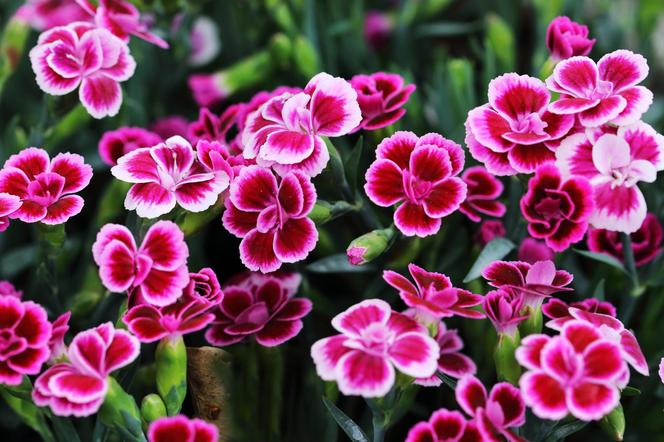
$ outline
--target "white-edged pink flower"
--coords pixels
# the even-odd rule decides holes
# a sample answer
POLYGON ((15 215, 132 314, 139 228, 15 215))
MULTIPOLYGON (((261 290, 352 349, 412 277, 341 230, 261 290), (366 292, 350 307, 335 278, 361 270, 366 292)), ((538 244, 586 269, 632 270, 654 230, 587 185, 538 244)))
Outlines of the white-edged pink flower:
POLYGON ((71 217, 81 212, 84 204, 83 198, 75 194, 87 186, 93 176, 92 167, 84 162, 84 158, 80 155, 69 153, 61 153, 50 159, 48 153, 42 149, 30 147, 10 157, 5 163, 0 173, 0 191, 18 197, 22 203, 17 209, 7 215, 12 219, 19 219, 24 222, 29 223, 40 222, 51 225, 64 223, 71 217))
POLYGON ((560 98, 549 105, 548 110, 556 115, 577 115, 581 124, 587 127, 595 127, 609 122, 618 125, 626 125, 637 122, 653 102, 653 93, 645 87, 636 85, 647 77, 649 69, 646 58, 627 50, 617 50, 602 57, 597 64, 590 58, 583 56, 575 56, 559 62, 546 82, 548 88, 561 94, 560 98))
POLYGON ((520 364, 529 370, 520 378, 520 387, 525 401, 537 417, 553 420, 559 420, 570 414, 581 420, 587 421, 598 420, 610 412, 618 405, 620 397, 619 386, 624 380, 624 374, 627 368, 618 345, 602 335, 598 328, 584 321, 569 321, 563 326, 560 335, 552 337, 541 334, 530 335, 523 339, 515 355, 520 364))
POLYGON ((466 143, 472 156, 484 165, 489 172, 495 175, 514 175, 518 173, 532 173, 540 165, 555 160, 554 152, 560 141, 570 130, 575 122, 573 116, 555 114, 546 110, 550 100, 550 93, 541 80, 525 75, 507 73, 494 79, 489 83, 488 96, 489 102, 470 111, 465 124, 466 130, 466 143))
POLYGON ((258 165, 273 168, 281 177, 294 169, 312 177, 321 173, 329 159, 329 153, 322 137, 337 137, 350 133, 361 122, 361 111, 357 99, 357 93, 346 80, 323 73, 319 73, 311 79, 302 92, 294 94, 286 93, 269 100, 248 117, 242 136, 243 154, 246 159, 255 159, 258 165))
POLYGON ((68 361, 54 365, 39 376, 35 382, 32 397, 35 404, 42 407, 48 405, 56 416, 74 416, 79 417, 88 416, 97 412, 104 401, 108 388, 108 377, 110 373, 131 363, 138 357, 140 350, 140 342, 127 331, 116 329, 108 322, 94 328, 78 333, 73 339, 67 351, 68 361))
POLYGON ((10 194, 5 192, 0 192, 0 233, 8 229, 10 223, 9 216, 15 212, 21 207, 22 203, 21 198, 15 195, 10 194))
POLYGON ((189 281, 189 275, 187 269, 188 248, 184 240, 184 235, 175 223, 168 221, 159 221, 149 228, 139 248, 131 232, 124 226, 116 224, 106 224, 99 232, 92 248, 93 257, 99 268, 99 274, 102 282, 109 291, 117 293, 129 291, 147 303, 157 306, 164 306, 175 302, 182 294, 189 281))
POLYGON ((163 417, 158 419, 151 423, 148 429, 148 442, 218 442, 218 430, 216 426, 201 419, 196 418, 190 419, 182 415, 163 417))
POLYGON ((122 101, 122 91, 119 83, 127 80, 133 75, 136 64, 129 51, 127 44, 107 30, 84 22, 75 22, 66 26, 56 27, 42 33, 39 37, 37 45, 30 51, 30 59, 38 86, 45 92, 51 95, 65 95, 79 88, 80 101, 92 117, 97 118, 117 115, 122 101))
POLYGON ((174 136, 161 143, 151 147, 136 149, 119 158, 116 165, 111 168, 111 172, 117 179, 134 184, 125 197, 125 209, 135 210, 140 217, 155 218, 169 212, 177 205, 190 212, 200 212, 206 210, 216 202, 220 193, 228 187, 231 177, 226 173, 214 172, 207 169, 189 142, 179 136, 174 136))
POLYGON ((583 133, 572 135, 562 142, 556 153, 556 163, 564 179, 576 175, 586 177, 593 188, 595 209, 588 222, 595 228, 631 233, 640 228, 646 216, 647 206, 643 195, 637 186, 638 182, 654 182, 658 171, 664 170, 664 138, 646 123, 639 122, 632 125, 619 127, 615 133, 609 128, 590 129, 583 133))
POLYGON ((213 60, 219 53, 221 49, 221 43, 218 26, 212 18, 205 16, 200 16, 195 19, 192 25, 189 35, 189 41, 191 52, 188 58, 188 64, 191 66, 201 66, 206 64, 213 60))
POLYGON ((316 191, 309 177, 300 171, 292 171, 278 180, 271 170, 252 165, 244 167, 231 185, 229 196, 225 201, 225 210, 222 218, 224 226, 228 231, 242 240, 240 244, 240 257, 243 263, 248 269, 265 273, 279 269, 283 263, 292 263, 304 260, 314 248, 318 238, 318 232, 312 220, 307 217, 316 200, 316 191))
POLYGON ((435 373, 439 354, 438 344, 428 334, 425 328, 413 320, 399 313, 393 312, 387 302, 377 299, 361 301, 333 318, 332 325, 340 334, 321 339, 312 346, 311 353, 318 374, 324 381, 336 381, 341 392, 346 395, 359 395, 365 397, 382 397, 390 391, 395 381, 395 369, 409 376, 426 379, 435 373))

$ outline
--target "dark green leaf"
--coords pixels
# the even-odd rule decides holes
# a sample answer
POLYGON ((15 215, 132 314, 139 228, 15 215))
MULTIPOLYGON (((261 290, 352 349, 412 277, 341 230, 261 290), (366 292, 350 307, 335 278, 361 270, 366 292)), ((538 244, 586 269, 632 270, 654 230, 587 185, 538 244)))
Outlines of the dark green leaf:
POLYGON ((615 258, 609 255, 583 250, 573 249, 576 253, 583 256, 599 262, 603 263, 620 270, 625 273, 628 273, 622 263, 615 258))
POLYGON ((436 376, 445 384, 453 390, 455 390, 456 389, 457 381, 453 378, 439 371, 437 373, 436 371, 436 376))
POLYGON ((353 442, 370 442, 366 435, 359 426, 333 403, 324 396, 322 398, 323 402, 332 416, 340 427, 353 442))
POLYGON ((547 436, 544 442, 556 442, 563 441, 567 437, 579 431, 585 427, 589 423, 582 421, 576 420, 571 422, 556 426, 547 436))
POLYGON ((641 390, 638 389, 634 387, 627 386, 622 390, 621 395, 624 397, 636 396, 641 394, 641 390))
POLYGON ((604 301, 605 297, 605 279, 601 279, 597 285, 593 292, 593 298, 595 298, 601 301, 604 301))
POLYGON ((477 32, 481 27, 481 23, 475 22, 443 22, 441 21, 418 26, 415 30, 414 35, 416 38, 429 37, 446 37, 463 35, 477 32))
POLYGON ((502 237, 496 237, 486 245, 465 277, 463 281, 465 283, 469 282, 479 277, 484 269, 491 263, 495 261, 500 260, 506 256, 509 252, 515 248, 514 243, 507 239, 502 237))
POLYGON ((71 419, 67 418, 60 417, 52 415, 51 419, 56 435, 58 441, 65 442, 80 442, 80 439, 71 419))
POLYGON ((354 195, 361 193, 361 189, 358 188, 358 183, 360 179, 359 175, 360 171, 360 163, 364 146, 364 136, 361 135, 347 159, 345 167, 349 186, 354 195))
POLYGON ((374 269, 371 265, 356 266, 349 263, 348 258, 343 252, 338 254, 332 255, 318 260, 308 265, 306 268, 309 272, 316 273, 361 273, 370 271, 374 269))

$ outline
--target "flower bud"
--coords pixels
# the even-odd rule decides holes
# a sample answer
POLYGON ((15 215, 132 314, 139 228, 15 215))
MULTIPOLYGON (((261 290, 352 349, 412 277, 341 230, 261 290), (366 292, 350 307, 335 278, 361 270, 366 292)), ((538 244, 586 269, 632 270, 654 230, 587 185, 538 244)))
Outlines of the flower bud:
POLYGON ((520 343, 520 335, 519 337, 518 329, 513 336, 505 334, 500 334, 494 353, 494 361, 496 366, 496 370, 499 380, 504 380, 516 385, 518 382, 521 372, 520 366, 515 357, 515 352, 520 343))
POLYGON ((171 416, 178 414, 185 399, 187 388, 186 376, 187 370, 187 361, 186 348, 182 336, 174 336, 162 339, 158 345, 155 354, 157 391, 165 403, 167 414, 171 416))
POLYGON ((623 409, 621 404, 619 403, 617 407, 607 415, 600 420, 600 426, 613 441, 622 441, 626 427, 626 423, 623 409))
POLYGON ((103 404, 99 412, 99 416, 105 425, 112 427, 122 435, 124 439, 129 440, 145 442, 146 441, 141 424, 141 413, 133 397, 127 393, 113 377, 108 377, 108 390, 103 404))
POLYGON ((576 23, 565 16, 561 16, 552 20, 547 29, 546 38, 546 45, 554 61, 558 61, 567 59, 573 56, 584 56, 589 54, 595 42, 595 39, 589 39, 587 26, 576 23))
POLYGON ((332 203, 322 200, 318 200, 315 204, 312 210, 307 216, 317 225, 321 225, 350 211, 356 209, 356 207, 342 200, 332 203))
POLYGON ((166 407, 163 401, 159 395, 153 393, 145 396, 141 403, 141 416, 148 424, 155 420, 167 415, 166 407))
POLYGON ((365 234, 353 240, 348 247, 346 252, 350 263, 354 265, 363 265, 373 260, 383 253, 388 247, 394 235, 394 231, 391 227, 386 229, 375 230, 365 234))

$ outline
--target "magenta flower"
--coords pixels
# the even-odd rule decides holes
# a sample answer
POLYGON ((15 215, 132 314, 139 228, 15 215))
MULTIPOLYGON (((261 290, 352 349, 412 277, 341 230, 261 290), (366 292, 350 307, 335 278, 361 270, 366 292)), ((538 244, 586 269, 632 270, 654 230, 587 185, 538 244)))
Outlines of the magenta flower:
POLYGON ((370 10, 365 13, 364 30, 364 38, 366 42, 372 49, 377 50, 381 49, 388 44, 394 25, 388 14, 382 12, 377 10, 370 10))
POLYGON ((399 291, 399 295, 406 305, 412 308, 416 317, 427 323, 443 318, 450 317, 455 315, 468 318, 479 319, 485 317, 481 312, 472 308, 482 303, 482 296, 474 294, 466 290, 455 288, 447 276, 439 273, 429 272, 412 263, 407 266, 415 284, 415 286, 406 278, 396 272, 388 270, 383 272, 383 279, 391 286, 399 291))
POLYGON ((521 212, 528 223, 528 231, 532 237, 545 240, 547 246, 553 250, 559 252, 563 251, 573 244, 582 240, 588 228, 588 220, 594 211, 593 190, 591 185, 585 177, 573 176, 564 180, 554 164, 545 164, 537 168, 534 177, 529 180, 527 193, 521 198, 520 204, 521 212))
POLYGON ((428 421, 419 422, 411 428, 406 438, 405 442, 483 442, 482 435, 473 421, 468 422, 460 412, 456 411, 452 411, 442 408, 433 413, 428 421))
POLYGON ((482 222, 479 229, 473 237, 474 241, 483 247, 497 237, 506 237, 506 230, 504 225, 501 220, 487 220, 482 222))
MULTIPOLYGON (((632 249, 637 266, 642 266, 654 260, 662 252, 662 242, 664 238, 664 229, 662 225, 655 214, 648 212, 640 228, 634 232, 630 234, 632 242, 632 249)), ((603 253, 614 257, 622 262, 624 261, 622 241, 618 232, 601 229, 590 229, 588 232, 587 243, 590 250, 596 253, 603 253)))
POLYGON ((230 180, 229 175, 208 171, 188 141, 178 135, 152 147, 137 149, 118 159, 117 165, 111 168, 111 172, 117 179, 134 184, 125 197, 125 209, 135 210, 140 217, 155 218, 171 211, 177 205, 190 212, 200 212, 206 210, 216 202, 220 193, 228 187, 230 180))
POLYGON ((545 244, 532 238, 528 237, 522 240, 517 253, 518 260, 532 264, 538 261, 553 261, 555 257, 555 252, 545 244))
POLYGON ((592 227, 627 233, 632 233, 640 228, 645 218, 647 210, 645 199, 636 184, 641 181, 646 182, 655 182, 657 171, 664 169, 664 138, 649 125, 640 122, 633 125, 618 128, 616 134, 608 133, 602 128, 594 132, 589 130, 587 134, 575 134, 564 140, 556 153, 558 167, 563 178, 577 175, 585 177, 592 184, 595 203, 595 209, 589 220, 592 227))
POLYGON ((485 296, 482 305, 487 317, 489 318, 497 333, 507 335, 511 337, 515 336, 519 324, 528 318, 528 314, 525 311, 524 296, 517 290, 510 288, 506 288, 488 292, 485 296))
POLYGON ((10 157, 5 163, 0 173, 0 191, 19 197, 22 202, 20 207, 8 215, 12 219, 17 218, 26 223, 40 222, 51 225, 64 223, 71 217, 81 212, 84 204, 83 198, 74 194, 87 186, 92 178, 92 169, 90 165, 84 163, 84 158, 80 155, 68 153, 60 153, 51 160, 46 150, 30 147, 10 157))
MULTIPOLYGON (((227 131, 231 125, 223 126, 222 125, 221 119, 206 107, 201 107, 199 110, 199 115, 197 120, 188 124, 186 132, 187 138, 190 142, 195 143, 200 140, 215 141, 224 139, 227 131)), ((232 107, 232 109, 237 109, 237 107, 232 107)))
POLYGON ((459 211, 465 215, 473 222, 480 222, 482 215, 485 215, 500 218, 505 214, 506 210, 505 205, 497 200, 503 192, 503 185, 501 181, 491 174, 483 166, 476 166, 468 168, 464 171, 461 177, 466 184, 467 188, 467 196, 459 208, 459 211))
POLYGON ((617 50, 602 57, 597 64, 588 57, 576 56, 562 61, 556 66, 552 75, 546 79, 546 86, 553 91, 561 94, 560 98, 549 105, 548 110, 557 115, 577 115, 581 124, 587 127, 595 127, 609 122, 618 125, 626 125, 637 122, 653 102, 653 93, 643 86, 636 86, 648 76, 648 64, 644 57, 627 50, 617 50))
POLYGON ((577 23, 565 16, 560 16, 553 19, 548 26, 546 36, 546 46, 550 53, 552 59, 556 62, 567 59, 573 56, 584 56, 589 54, 597 40, 588 38, 588 30, 587 26, 577 23))
POLYGON ((17 290, 11 282, 6 280, 0 280, 0 296, 9 296, 14 297, 20 300, 24 294, 21 290, 17 290))
POLYGON ((162 142, 162 138, 155 133, 139 127, 121 127, 117 129, 105 132, 99 142, 98 148, 100 156, 105 163, 111 166, 115 166, 119 158, 136 149, 154 146, 162 142))
POLYGON ((90 23, 76 22, 66 26, 53 28, 40 34, 37 45, 30 52, 30 58, 37 83, 42 90, 51 95, 65 95, 79 88, 79 97, 81 102, 91 116, 97 118, 117 115, 122 101, 122 92, 119 83, 127 80, 133 75, 136 64, 129 51, 128 45, 105 29, 95 27, 90 23))
POLYGON ((376 153, 376 159, 366 172, 365 192, 371 201, 382 207, 388 207, 400 204, 394 214, 395 225, 405 235, 423 237, 437 233, 441 225, 441 219, 457 210, 466 197, 466 184, 457 176, 464 166, 464 154, 460 146, 438 134, 430 133, 418 138, 413 132, 399 131, 379 144, 376 153))
POLYGON ((108 387, 108 377, 110 373, 131 363, 139 356, 140 344, 136 338, 126 331, 114 328, 111 323, 107 322, 95 328, 78 333, 73 339, 67 351, 68 361, 54 365, 39 376, 35 382, 32 397, 35 404, 42 407, 48 405, 56 416, 74 416, 79 417, 88 416, 97 412, 103 403, 108 387))
POLYGON ((319 73, 310 80, 303 92, 294 94, 286 93, 269 100, 248 117, 242 136, 243 153, 246 159, 255 159, 258 165, 273 168, 281 177, 294 169, 312 177, 321 173, 329 159, 329 154, 322 137, 337 137, 350 133, 360 122, 362 117, 355 90, 343 79, 324 73, 319 73))
POLYGON ((360 124, 355 130, 363 129, 369 131, 389 126, 399 120, 407 112, 403 107, 416 88, 414 84, 404 85, 404 79, 400 75, 382 72, 377 72, 369 75, 355 75, 350 81, 351 86, 355 89, 362 116, 362 120, 360 124))
POLYGON ((87 20, 88 14, 77 4, 76 0, 26 0, 22 6, 17 10, 16 14, 24 18, 35 30, 42 31, 58 26, 63 26, 74 22, 87 20))
POLYGON ((99 232, 92 248, 94 260, 100 268, 99 273, 102 282, 109 291, 117 293, 128 291, 135 294, 149 304, 157 306, 165 306, 174 302, 178 299, 189 282, 187 267, 188 250, 182 231, 171 221, 159 221, 149 228, 140 247, 137 247, 133 235, 126 227, 116 224, 106 224, 99 232))
POLYGON ((610 412, 618 405, 620 397, 618 383, 626 368, 618 345, 602 336, 599 330, 590 324, 582 321, 570 321, 564 325, 560 335, 552 337, 541 334, 529 335, 521 341, 521 345, 516 352, 516 357, 520 364, 529 370, 520 378, 520 387, 525 401, 536 416, 546 419, 557 420, 564 418, 568 413, 581 420, 587 421, 598 420, 610 412))
POLYGON ((524 75, 509 73, 495 78, 490 82, 488 92, 489 103, 475 108, 469 112, 466 122, 466 143, 472 156, 484 165, 492 175, 513 175, 519 173, 532 173, 539 165, 555 160, 554 153, 560 139, 566 135, 575 123, 572 115, 557 115, 546 110, 550 100, 550 94, 543 82, 538 79, 524 75))
POLYGON ((255 336, 256 341, 262 346, 269 347, 280 345, 296 336, 303 327, 302 318, 312 310, 312 302, 304 298, 294 298, 300 279, 299 274, 273 275, 265 275, 249 273, 224 286, 224 294, 218 309, 214 310, 215 317, 210 328, 206 333, 206 339, 215 346, 227 346, 242 341, 251 336, 255 336))
POLYGON ((600 301, 595 298, 589 298, 581 301, 568 304, 556 298, 550 298, 542 307, 542 313, 551 320, 545 324, 555 330, 561 330, 563 325, 567 322, 573 320, 574 318, 569 311, 570 307, 593 313, 597 313, 614 317, 616 316, 616 309, 611 303, 604 301, 600 301))
POLYGON ((178 115, 170 115, 158 119, 151 125, 150 130, 155 133, 164 140, 176 135, 187 134, 188 123, 187 119, 178 115))
POLYGON ((223 215, 223 226, 232 234, 242 239, 240 246, 240 256, 243 263, 248 269, 265 273, 279 269, 284 262, 291 263, 305 259, 314 248, 318 238, 318 233, 313 222, 307 216, 316 201, 316 191, 309 178, 303 172, 293 171, 278 180, 270 170, 256 166, 248 166, 243 168, 231 185, 229 198, 225 200, 226 209, 223 215))
MULTIPOLYGON (((21 207, 22 203, 21 198, 15 195, 10 194, 3 191, 0 195, 0 232, 4 232, 8 228, 10 223, 9 216, 15 212, 21 207)), ((0 172, 0 177, 2 175, 0 172)))
POLYGON ((68 311, 58 317, 52 324, 52 333, 48 343, 50 355, 49 354, 48 364, 55 364, 66 355, 67 349, 64 340, 66 334, 69 329, 69 320, 72 312, 68 311))
POLYGON ((325 381, 336 381, 341 392, 345 395, 359 395, 365 397, 383 397, 390 391, 395 381, 395 369, 408 376, 419 378, 428 378, 436 372, 439 347, 435 340, 430 337, 424 327, 408 317, 392 311, 387 302, 377 299, 370 299, 352 306, 332 319, 332 325, 340 334, 321 339, 313 344, 311 351, 318 375, 325 381))
MULTIPOLYGON (((477 368, 473 360, 460 352, 464 345, 456 330, 448 330, 442 321, 437 326, 438 330, 435 339, 439 346, 438 366, 437 370, 447 375, 458 379, 468 375, 475 375, 477 368)), ((415 383, 424 386, 440 386, 442 382, 435 374, 427 378, 420 378, 415 380, 415 383)))
POLYGON ((39 373, 44 362, 48 359, 50 352, 48 343, 52 333, 52 326, 43 307, 31 301, 22 302, 16 296, 0 296, 0 384, 11 385, 19 385, 22 381, 24 375, 35 375, 39 373))
POLYGON ((189 40, 191 52, 188 58, 188 64, 191 66, 202 66, 212 61, 219 53, 221 49, 221 44, 218 27, 214 20, 206 16, 198 16, 193 23, 189 35, 189 40))
POLYGON ((166 417, 160 418, 151 423, 148 429, 148 442, 218 442, 218 430, 216 426, 201 419, 196 418, 190 419, 182 415, 166 417))
POLYGON ((477 428, 482 436, 481 441, 493 441, 502 440, 501 436, 510 441, 526 441, 509 430, 519 427, 525 423, 525 405, 520 390, 507 382, 501 382, 494 385, 488 394, 483 384, 475 376, 466 376, 459 381, 455 390, 456 401, 468 415, 474 418, 477 428))
POLYGON ((660 360, 659 369, 659 375, 662 382, 663 384, 664 382, 664 357, 660 360))
POLYGON ((230 91, 227 85, 224 84, 223 79, 224 78, 215 73, 212 74, 193 74, 188 77, 187 83, 194 99, 198 106, 208 108, 216 106, 230 95, 230 91))
POLYGON ((554 263, 550 261, 540 261, 533 264, 517 261, 508 262, 504 261, 495 261, 487 266, 481 274, 492 287, 513 289, 521 293, 524 297, 524 304, 534 309, 539 307, 544 299, 558 292, 570 291, 573 289, 567 286, 573 281, 573 275, 563 270, 556 270, 554 263))
POLYGON ((94 20, 97 26, 107 29, 123 41, 128 43, 131 35, 135 36, 142 39, 163 49, 167 49, 169 47, 168 43, 159 37, 149 32, 144 20, 141 16, 139 11, 131 2, 124 0, 99 0, 96 7, 90 0, 76 0, 79 5, 89 14, 94 17, 94 20))

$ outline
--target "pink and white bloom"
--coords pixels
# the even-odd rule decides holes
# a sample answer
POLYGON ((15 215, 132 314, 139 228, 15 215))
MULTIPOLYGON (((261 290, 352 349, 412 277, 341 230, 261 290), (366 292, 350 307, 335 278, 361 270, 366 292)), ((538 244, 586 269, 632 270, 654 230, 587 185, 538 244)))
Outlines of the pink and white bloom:
POLYGON ((414 84, 404 85, 404 80, 401 75, 382 72, 378 72, 368 75, 360 74, 351 78, 350 83, 357 93, 357 98, 362 114, 362 120, 360 124, 355 130, 363 129, 369 131, 389 126, 399 120, 406 112, 404 106, 416 88, 414 84))
POLYGON ((69 329, 69 320, 72 312, 68 311, 58 317, 52 324, 52 333, 48 343, 50 354, 47 363, 52 364, 50 365, 57 363, 62 357, 66 355, 67 349, 64 341, 66 333, 69 329))
POLYGON ((19 298, 12 296, 0 296, 0 384, 13 386, 21 384, 24 375, 35 375, 39 373, 44 362, 48 359, 50 352, 48 343, 52 333, 52 326, 43 307, 31 301, 22 302, 19 298))
POLYGON ((616 317, 616 309, 610 302, 604 301, 600 301, 595 298, 589 298, 582 301, 574 302, 568 304, 556 298, 550 298, 542 307, 542 313, 551 320, 544 325, 555 330, 561 330, 564 323, 575 319, 569 311, 570 307, 580 310, 595 313, 616 317))
POLYGON ((407 278, 391 270, 383 271, 383 279, 391 286, 399 291, 399 295, 406 305, 414 310, 414 316, 425 323, 435 323, 442 318, 457 316, 475 319, 479 319, 484 317, 481 311, 472 308, 482 303, 482 296, 470 292, 466 290, 453 287, 451 281, 446 275, 434 272, 430 272, 412 263, 407 266, 415 284, 411 283, 407 278))
POLYGON ((553 261, 555 257, 555 252, 545 244, 542 242, 529 237, 527 237, 522 240, 517 253, 518 260, 532 264, 538 261, 553 261))
POLYGON ((376 159, 366 172, 364 189, 370 200, 381 207, 389 207, 399 204, 394 214, 395 225, 404 235, 424 237, 438 232, 441 225, 441 219, 457 210, 466 197, 466 184, 457 176, 464 167, 464 153, 459 145, 435 133, 430 133, 420 137, 411 132, 399 131, 379 144, 376 153, 376 159))
POLYGON ((9 216, 15 212, 21 207, 22 203, 21 198, 15 195, 10 194, 3 191, 0 195, 0 233, 8 229, 10 223, 9 216))
POLYGON ((108 377, 110 373, 131 363, 139 356, 140 344, 136 338, 126 331, 114 328, 111 323, 107 322, 95 328, 78 333, 73 339, 67 351, 68 361, 54 365, 39 376, 35 382, 32 397, 35 404, 42 407, 48 405, 56 416, 72 416, 79 417, 88 416, 97 412, 103 403, 108 387, 108 377))
POLYGON ((117 179, 134 184, 125 197, 125 209, 135 210, 140 217, 155 218, 169 212, 177 205, 190 212, 200 212, 206 210, 216 202, 220 193, 229 187, 230 175, 211 172, 197 159, 196 154, 190 143, 180 136, 174 136, 161 143, 151 147, 137 149, 118 159, 117 165, 111 168, 111 172, 117 179))
POLYGON ((556 153, 556 163, 564 179, 577 174, 589 180, 593 188, 595 209, 589 220, 592 227, 627 233, 633 233, 641 227, 647 212, 645 199, 637 186, 637 182, 654 182, 658 171, 664 170, 664 138, 650 126, 641 122, 632 125, 619 127, 614 135, 601 128, 570 136, 562 142, 556 153))
POLYGON ((127 80, 133 75, 136 64, 129 51, 127 44, 107 30, 95 27, 91 23, 77 22, 66 26, 56 27, 42 33, 39 37, 37 45, 30 51, 30 59, 38 86, 45 92, 51 95, 65 95, 79 88, 80 101, 92 117, 97 118, 117 115, 122 101, 122 91, 119 83, 127 80))
MULTIPOLYGON (((444 374, 457 379, 476 374, 477 368, 473 360, 460 352, 463 348, 464 344, 458 334, 457 330, 448 330, 444 322, 441 321, 437 327, 437 332, 435 339, 439 346, 440 350, 438 360, 438 370, 444 374)), ((442 382, 435 374, 428 378, 420 378, 415 380, 415 383, 424 386, 440 386, 442 382)))
POLYGON ((21 290, 17 290, 13 284, 9 281, 5 280, 0 280, 0 296, 9 296, 14 297, 20 300, 23 296, 23 292, 21 290))
POLYGON ((84 162, 84 158, 80 155, 68 153, 61 153, 50 159, 48 153, 42 149, 30 147, 10 157, 5 163, 0 173, 0 191, 19 197, 22 203, 19 208, 8 215, 12 219, 19 219, 24 222, 29 223, 40 222, 51 225, 64 223, 71 217, 81 212, 84 204, 83 198, 74 194, 85 188, 89 183, 92 177, 92 167, 84 162))
POLYGON ((224 226, 230 233, 242 239, 240 246, 240 257, 243 263, 248 269, 265 273, 279 269, 284 262, 293 263, 305 259, 314 248, 318 238, 318 233, 313 222, 307 216, 316 201, 316 191, 309 177, 299 171, 293 171, 279 179, 268 169, 255 166, 247 166, 242 168, 238 176, 231 185, 229 196, 225 201, 226 209, 222 217, 224 226))
POLYGON ((519 324, 528 318, 528 314, 525 310, 524 297, 519 291, 510 288, 506 288, 488 292, 485 296, 483 302, 483 308, 487 316, 499 335, 504 334, 511 337, 515 337, 519 324))
POLYGON ((565 16, 560 16, 553 19, 548 25, 546 35, 546 46, 550 53, 551 58, 556 62, 567 59, 573 56, 584 56, 589 54, 597 40, 588 38, 588 27, 575 22, 565 16))
POLYGON ((190 54, 188 60, 189 65, 194 66, 201 66, 206 64, 213 60, 219 53, 221 49, 221 45, 218 27, 214 20, 206 16, 199 16, 194 21, 189 34, 190 54))
POLYGON ((215 425, 198 418, 190 419, 182 415, 166 417, 160 418, 151 423, 148 429, 148 442, 218 442, 218 430, 215 425))
POLYGON ((218 308, 214 310, 214 319, 210 328, 206 333, 206 339, 214 345, 222 347, 242 341, 253 335, 261 346, 270 347, 280 345, 296 336, 301 330, 303 326, 302 318, 312 310, 312 302, 304 298, 294 298, 300 282, 299 274, 281 274, 267 275, 248 273, 224 286, 224 295, 218 308))
POLYGON ((82 21, 86 21, 89 15, 77 4, 76 0, 26 0, 22 6, 17 10, 16 15, 21 17, 29 23, 31 27, 38 31, 44 31, 57 26, 63 26, 73 22, 82 21))
POLYGON ((563 326, 560 335, 552 337, 541 334, 530 335, 523 339, 515 355, 520 364, 529 370, 520 378, 520 387, 525 401, 537 417, 553 420, 559 420, 570 414, 581 420, 588 421, 598 420, 610 412, 618 405, 620 397, 618 385, 626 369, 619 346, 615 343, 603 337, 597 328, 585 321, 569 321, 563 326))
POLYGON ((105 132, 99 142, 98 148, 101 159, 107 164, 111 166, 115 166, 119 158, 136 149, 154 146, 162 142, 162 138, 154 132, 138 127, 121 127, 117 129, 105 132))
POLYGON ((194 74, 189 76, 187 82, 195 102, 201 107, 211 108, 217 105, 228 97, 232 92, 225 79, 223 72, 217 72, 210 74, 194 74))
POLYGON ((464 171, 461 177, 466 184, 467 188, 467 196, 459 208, 459 211, 465 215, 473 222, 479 222, 483 215, 500 218, 505 214, 506 208, 504 204, 497 200, 502 193, 504 187, 501 181, 490 173, 482 166, 476 166, 468 168, 464 171))
POLYGON ((419 422, 411 428, 406 438, 405 442, 482 442, 482 437, 474 422, 468 422, 460 412, 456 411, 452 411, 442 408, 433 413, 428 421, 419 422))
POLYGON ((180 297, 189 283, 189 275, 187 269, 188 248, 184 240, 184 235, 175 223, 168 221, 159 221, 149 228, 139 248, 131 232, 124 226, 116 224, 106 224, 100 231, 92 248, 94 260, 100 268, 99 273, 102 282, 109 291, 118 293, 127 291, 148 303, 157 306, 164 306, 172 303, 180 297))
POLYGON ((554 153, 560 141, 570 130, 575 122, 572 115, 557 115, 547 110, 551 96, 544 83, 538 79, 524 75, 508 73, 494 79, 489 83, 488 96, 489 102, 470 111, 466 123, 466 143, 472 156, 484 165, 489 172, 495 175, 513 175, 519 173, 532 173, 541 164, 554 161, 554 153))
POLYGON ((390 391, 395 381, 395 370, 415 378, 428 378, 436 372, 439 347, 435 340, 430 337, 424 327, 406 316, 392 311, 387 302, 377 299, 363 301, 349 308, 332 319, 332 325, 340 334, 321 339, 312 346, 311 353, 318 374, 324 381, 336 381, 341 392, 345 395, 359 395, 365 397, 383 397, 390 391))
POLYGON ((257 164, 264 167, 271 167, 282 177, 291 171, 299 171, 312 177, 321 173, 329 159, 329 153, 322 137, 337 137, 347 134, 357 127, 362 118, 355 91, 348 82, 341 78, 331 76, 325 73, 319 73, 311 79, 302 92, 294 94, 286 93, 271 99, 249 116, 242 135, 243 155, 248 159, 255 159, 257 164))
POLYGON ((637 122, 653 102, 653 93, 644 86, 636 86, 647 77, 649 69, 647 61, 643 56, 624 49, 604 55, 597 64, 590 58, 583 56, 577 56, 566 59, 557 64, 551 76, 546 79, 546 86, 553 91, 561 94, 560 98, 549 105, 548 110, 554 114, 564 116, 577 115, 581 124, 586 127, 596 127, 606 123, 612 123, 618 125, 627 125, 637 122))

